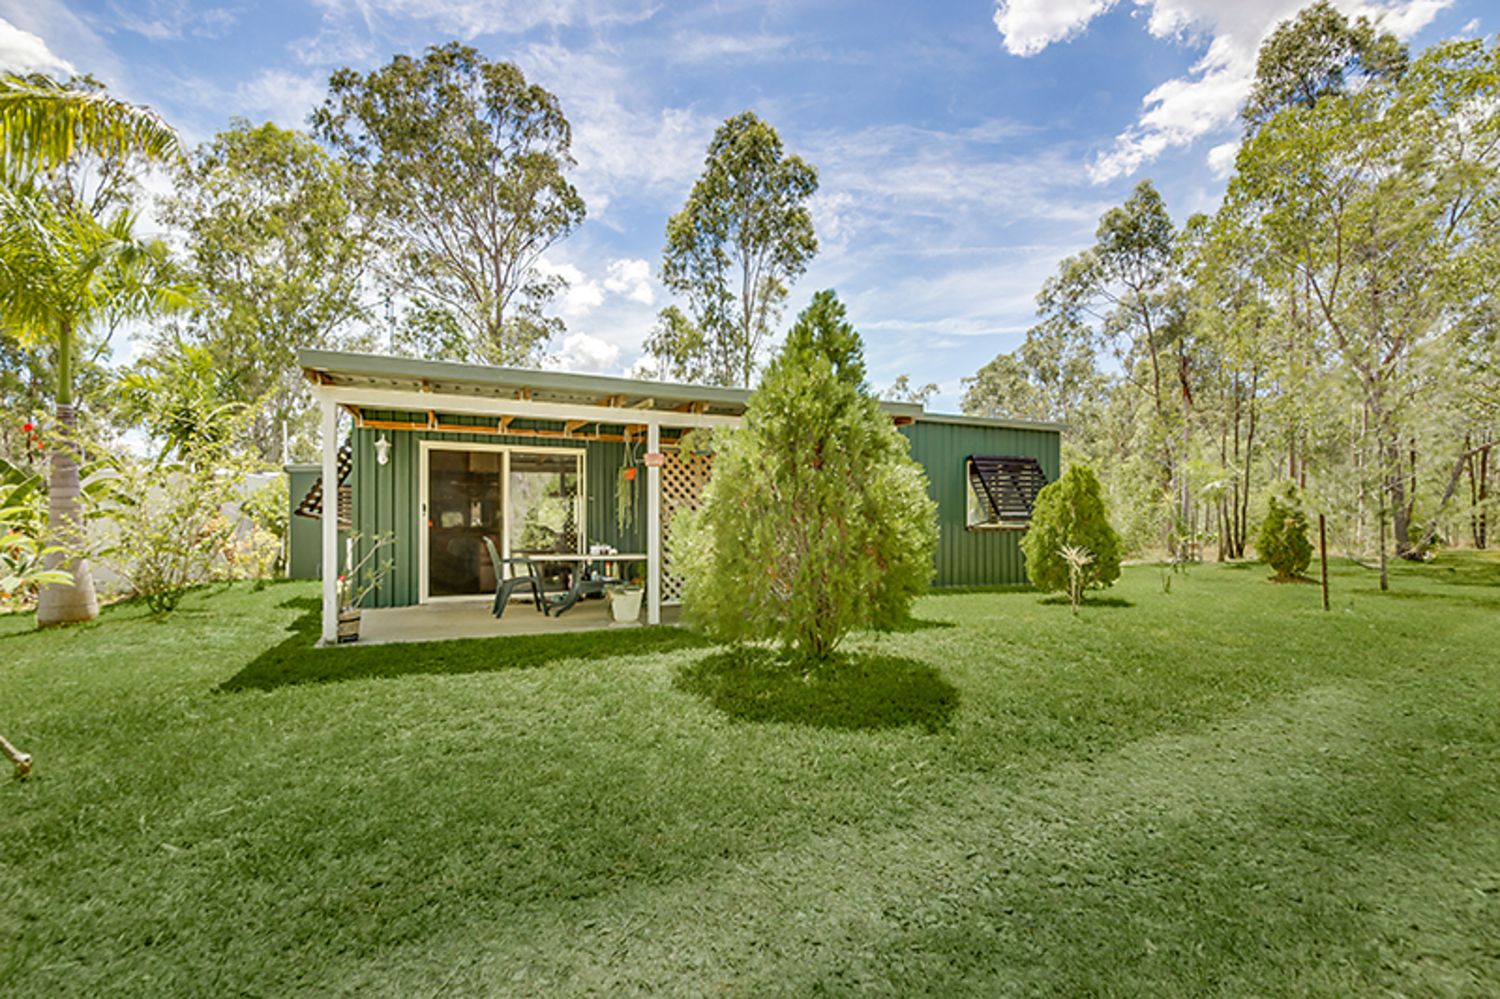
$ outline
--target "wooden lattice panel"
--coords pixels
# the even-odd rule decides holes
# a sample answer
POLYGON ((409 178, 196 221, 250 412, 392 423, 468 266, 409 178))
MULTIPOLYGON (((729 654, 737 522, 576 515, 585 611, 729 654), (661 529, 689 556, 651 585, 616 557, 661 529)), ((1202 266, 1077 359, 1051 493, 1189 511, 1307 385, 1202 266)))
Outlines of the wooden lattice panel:
POLYGON ((671 570, 671 526, 676 512, 685 509, 698 509, 702 493, 712 475, 712 455, 690 453, 686 454, 667 452, 660 470, 661 528, 663 559, 661 579, 662 585, 662 599, 664 603, 680 602, 683 590, 683 579, 671 570))

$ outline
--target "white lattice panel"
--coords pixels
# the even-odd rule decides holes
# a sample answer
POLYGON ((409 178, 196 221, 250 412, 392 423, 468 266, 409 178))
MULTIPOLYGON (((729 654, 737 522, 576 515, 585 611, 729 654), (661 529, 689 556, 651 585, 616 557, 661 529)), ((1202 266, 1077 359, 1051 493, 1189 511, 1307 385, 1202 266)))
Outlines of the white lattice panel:
POLYGON ((698 509, 702 493, 711 476, 712 468, 712 455, 667 452, 660 473, 663 560, 662 571, 662 599, 664 603, 680 603, 683 590, 683 580, 671 569, 671 525, 676 513, 684 509, 698 509))

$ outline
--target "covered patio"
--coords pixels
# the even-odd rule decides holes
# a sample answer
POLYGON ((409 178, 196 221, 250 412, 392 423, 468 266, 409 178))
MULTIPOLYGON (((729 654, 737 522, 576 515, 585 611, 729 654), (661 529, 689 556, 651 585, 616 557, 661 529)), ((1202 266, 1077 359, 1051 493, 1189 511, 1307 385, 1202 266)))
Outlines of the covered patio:
MULTIPOLYGON (((338 483, 340 517, 321 517, 321 565, 348 566, 375 535, 391 537, 392 578, 365 600, 360 640, 388 641, 565 631, 614 626, 603 601, 589 600, 555 618, 516 603, 497 621, 483 599, 524 560, 574 561, 583 572, 596 553, 612 555, 610 575, 637 577, 644 585, 644 624, 669 623, 676 587, 667 562, 665 538, 674 510, 693 503, 707 478, 710 457, 683 451, 681 441, 693 430, 736 426, 749 396, 742 390, 638 381, 630 379, 309 350, 298 356, 321 407, 322 483, 338 483), (341 544, 338 519, 352 530, 341 544), (664 487, 663 469, 674 476, 671 488, 664 487)), ((335 642, 340 598, 337 572, 323 572, 321 640, 335 642)))
MULTIPOLYGON (((630 629, 642 627, 642 622, 617 622, 613 620, 606 602, 602 600, 583 600, 562 616, 544 616, 526 602, 514 602, 498 620, 492 615, 489 601, 472 600, 373 609, 363 612, 360 643, 425 642, 464 638, 487 638, 611 629, 630 629)), ((670 625, 678 623, 680 607, 666 606, 660 610, 660 623, 670 625)))

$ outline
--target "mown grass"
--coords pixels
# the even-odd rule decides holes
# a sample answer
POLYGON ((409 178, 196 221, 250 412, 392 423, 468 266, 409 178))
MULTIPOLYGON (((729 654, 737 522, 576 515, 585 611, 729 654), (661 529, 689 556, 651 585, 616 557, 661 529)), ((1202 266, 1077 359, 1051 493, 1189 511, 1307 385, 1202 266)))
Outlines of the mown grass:
POLYGON ((165 622, 126 606, 83 628, 33 635, 21 619, 0 620, 0 731, 38 757, 39 780, 0 783, 0 995, 759 993, 1496 995, 1500 977, 1500 560, 1454 555, 1429 566, 1397 566, 1390 595, 1354 566, 1335 568, 1333 612, 1321 612, 1316 587, 1272 586, 1258 569, 1203 567, 1176 577, 1165 595, 1153 567, 1131 568, 1111 596, 1130 606, 1086 606, 1078 617, 1030 592, 936 595, 920 602, 916 628, 856 639, 843 666, 811 677, 670 630, 358 649, 311 650, 306 584, 201 591, 165 622))

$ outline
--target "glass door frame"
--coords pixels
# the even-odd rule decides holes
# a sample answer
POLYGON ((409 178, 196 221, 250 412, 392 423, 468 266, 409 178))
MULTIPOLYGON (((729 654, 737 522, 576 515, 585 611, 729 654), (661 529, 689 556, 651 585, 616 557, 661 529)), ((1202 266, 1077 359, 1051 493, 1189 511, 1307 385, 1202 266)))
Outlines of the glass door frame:
POLYGON ((510 559, 510 453, 518 452, 576 456, 578 466, 578 486, 577 493, 578 555, 587 552, 587 453, 586 448, 538 446, 440 440, 421 440, 419 444, 419 493, 415 524, 418 541, 418 604, 488 600, 493 598, 493 594, 463 594, 436 596, 430 595, 430 575, 428 518, 430 475, 429 455, 433 450, 487 452, 501 454, 501 494, 499 498, 501 553, 502 559, 510 559))

